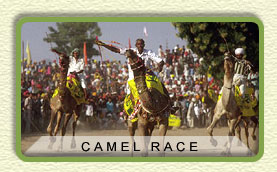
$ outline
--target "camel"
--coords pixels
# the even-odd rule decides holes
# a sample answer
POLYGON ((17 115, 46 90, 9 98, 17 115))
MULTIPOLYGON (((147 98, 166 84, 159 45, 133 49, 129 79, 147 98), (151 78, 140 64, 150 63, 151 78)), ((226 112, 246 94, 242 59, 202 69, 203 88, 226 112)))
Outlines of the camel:
MULTIPOLYGON (((249 132, 248 130, 250 121, 252 121, 254 124, 253 129, 251 135, 252 139, 255 140, 256 140, 256 136, 255 133, 258 123, 258 118, 255 116, 251 116, 253 117, 243 117, 239 120, 238 124, 242 121, 245 129, 245 134, 247 147, 250 149, 248 137, 249 137, 249 132)), ((240 141, 242 141, 241 138, 241 127, 238 125, 237 125, 236 130, 240 141)), ((242 143, 240 142, 239 142, 240 144, 242 143)))
MULTIPOLYGON (((214 114, 212 123, 210 125, 207 129, 208 133, 211 137, 211 143, 215 146, 217 145, 217 141, 213 138, 213 128, 214 128, 216 124, 223 115, 226 115, 228 120, 228 125, 229 129, 228 136, 235 136, 235 128, 238 122, 238 121, 240 114, 240 110, 235 99, 235 91, 233 85, 232 86, 234 71, 234 62, 233 58, 229 54, 225 54, 224 63, 224 72, 225 70, 224 78, 224 82, 222 90, 222 98, 218 101, 214 110, 214 114)), ((231 145, 232 139, 232 137, 228 137, 229 139, 228 145, 226 151, 227 154, 230 154, 231 145)))
MULTIPOLYGON (((131 137, 135 136, 135 130, 137 126, 140 137, 141 136, 151 136, 155 126, 156 122, 159 122, 159 136, 165 136, 168 128, 168 117, 167 113, 170 109, 170 99, 168 96, 167 90, 163 87, 163 91, 165 94, 160 93, 156 88, 148 88, 146 81, 146 75, 150 75, 155 76, 150 70, 146 70, 143 60, 137 56, 133 50, 129 49, 125 54, 129 60, 131 68, 134 73, 134 80, 138 94, 141 105, 139 108, 137 113, 138 121, 131 124, 131 127, 129 127, 129 132, 131 137)), ((147 140, 144 145, 146 149, 149 142, 149 137, 146 137, 147 140)), ((147 151, 145 155, 147 157, 147 151)))
MULTIPOLYGON (((49 124, 47 130, 50 136, 55 136, 57 135, 63 114, 65 113, 65 117, 63 123, 63 125, 61 131, 61 136, 64 136, 66 132, 66 128, 69 121, 73 114, 74 120, 72 124, 73 132, 73 137, 74 139, 77 122, 77 121, 80 115, 82 104, 78 105, 76 101, 72 96, 69 90, 66 86, 67 79, 67 75, 69 64, 69 58, 65 53, 61 53, 53 49, 51 50, 59 55, 60 71, 60 80, 58 86, 58 95, 55 96, 51 98, 50 102, 51 112, 51 116, 49 124), (57 117, 57 121, 53 134, 52 127, 53 123, 56 117, 57 117)), ((76 147, 75 141, 73 138, 71 146, 72 148, 76 147)), ((55 140, 51 140, 53 144, 55 140)), ((49 138, 54 139, 54 137, 49 138)))
POLYGON ((255 96, 252 94, 253 95, 249 95, 245 94, 247 95, 246 98, 245 103, 247 107, 246 106, 246 110, 249 112, 243 112, 243 114, 239 120, 238 123, 236 130, 240 140, 241 140, 241 132, 240 134, 241 129, 240 125, 239 125, 242 120, 243 124, 243 125, 245 129, 245 134, 247 147, 250 149, 249 142, 248 140, 249 134, 248 130, 250 122, 252 121, 254 124, 253 129, 251 135, 252 139, 255 140, 256 140, 256 137, 255 132, 259 122, 258 120, 258 116, 257 112, 259 111, 258 107, 258 103, 256 100, 255 96), (250 104, 255 107, 249 107, 250 104), (249 97, 251 97, 252 101, 250 101, 249 97), (251 115, 249 116, 244 116, 244 114, 247 115, 251 115))

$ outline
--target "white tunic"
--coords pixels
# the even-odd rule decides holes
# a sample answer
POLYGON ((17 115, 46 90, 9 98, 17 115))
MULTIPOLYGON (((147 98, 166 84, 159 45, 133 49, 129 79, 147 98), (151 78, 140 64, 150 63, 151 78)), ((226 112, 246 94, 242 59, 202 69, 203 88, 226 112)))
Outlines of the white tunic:
POLYGON ((68 70, 68 74, 69 76, 70 72, 78 72, 82 70, 84 70, 84 60, 82 58, 78 58, 77 61, 74 57, 70 56, 69 58, 70 58, 69 68, 68 70))
MULTIPOLYGON (((144 49, 142 53, 140 54, 137 48, 131 48, 132 50, 136 52, 138 56, 144 60, 145 64, 146 67, 151 69, 153 68, 153 64, 152 64, 153 62, 158 63, 159 63, 163 60, 161 58, 157 56, 154 52, 150 50, 144 49)), ((129 77, 128 81, 134 79, 134 74, 132 70, 131 71, 131 67, 129 63, 128 65, 129 77)), ((124 55, 128 49, 120 49, 120 54, 124 55)))
MULTIPOLYGON (((78 58, 77 60, 72 56, 69 57, 70 60, 68 72, 67 76, 68 75, 72 72, 80 72, 82 70, 84 70, 84 62, 83 58, 78 58)), ((79 77, 82 88, 86 88, 85 77, 84 72, 80 73, 78 75, 78 77, 79 77)))

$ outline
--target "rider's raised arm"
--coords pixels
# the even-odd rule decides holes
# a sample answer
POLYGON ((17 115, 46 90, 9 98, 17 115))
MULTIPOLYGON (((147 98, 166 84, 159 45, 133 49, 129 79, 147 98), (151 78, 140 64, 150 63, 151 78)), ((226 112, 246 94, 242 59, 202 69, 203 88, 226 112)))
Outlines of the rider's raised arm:
POLYGON ((57 50, 52 48, 51 51, 59 55, 60 57, 61 55, 68 56, 64 53, 60 52, 57 50))
POLYGON ((108 49, 113 52, 118 53, 120 53, 120 49, 111 45, 106 44, 101 41, 97 40, 99 41, 95 41, 97 45, 102 46, 108 49))

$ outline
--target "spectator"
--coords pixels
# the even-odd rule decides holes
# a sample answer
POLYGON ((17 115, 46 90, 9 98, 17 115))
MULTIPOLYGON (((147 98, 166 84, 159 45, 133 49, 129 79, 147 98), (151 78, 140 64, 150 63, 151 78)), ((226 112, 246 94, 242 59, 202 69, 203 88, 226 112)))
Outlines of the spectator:
POLYGON ((28 96, 25 100, 24 105, 24 118, 26 122, 26 127, 25 129, 26 133, 30 133, 31 132, 31 128, 32 112, 33 102, 32 93, 31 95, 28 91, 27 93, 27 97, 28 96))

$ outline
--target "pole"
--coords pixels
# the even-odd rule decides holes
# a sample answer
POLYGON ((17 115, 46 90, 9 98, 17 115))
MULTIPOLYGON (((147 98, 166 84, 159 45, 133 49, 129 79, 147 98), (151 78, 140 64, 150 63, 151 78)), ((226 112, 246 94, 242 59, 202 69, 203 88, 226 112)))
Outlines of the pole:
POLYGON ((21 72, 25 71, 24 70, 24 63, 25 65, 24 58, 24 41, 22 41, 22 51, 21 64, 21 72))

